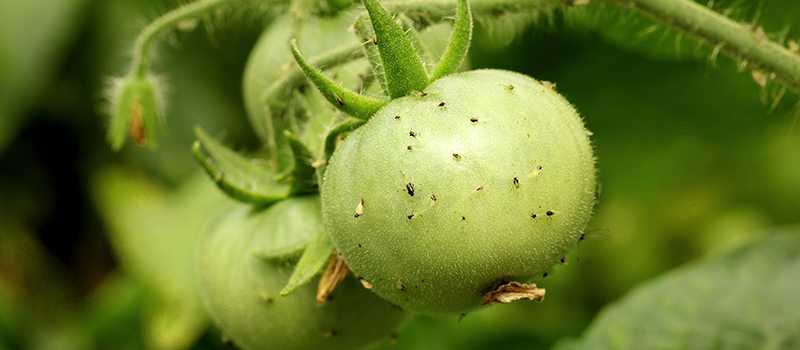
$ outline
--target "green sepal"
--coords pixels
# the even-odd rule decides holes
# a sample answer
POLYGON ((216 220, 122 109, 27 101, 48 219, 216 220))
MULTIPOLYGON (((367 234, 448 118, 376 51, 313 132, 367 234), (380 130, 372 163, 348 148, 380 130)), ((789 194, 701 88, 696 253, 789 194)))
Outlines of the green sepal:
POLYGON ((419 32, 415 26, 414 21, 403 13, 397 15, 398 20, 399 18, 400 25, 406 35, 411 43, 426 70, 426 75, 431 67, 427 63, 431 62, 431 55, 420 37, 419 32))
POLYGON ((290 184, 275 181, 275 172, 267 166, 258 164, 229 149, 207 135, 200 127, 196 125, 195 133, 199 140, 194 143, 192 149, 195 158, 204 170, 220 189, 230 197, 243 202, 264 205, 289 197, 290 189, 290 184), (203 146, 209 152, 210 157, 206 157, 202 150, 203 146))
POLYGON ((236 229, 238 235, 248 236, 252 240, 248 244, 249 253, 256 257, 273 263, 277 261, 290 262, 296 261, 315 238, 318 232, 324 230, 321 215, 321 203, 318 195, 291 197, 267 207, 243 208, 241 213, 236 215, 242 218, 237 220, 236 229))
POLYGON ((372 69, 372 75, 379 81, 382 91, 388 91, 386 85, 384 68, 381 62, 380 55, 376 44, 378 40, 373 36, 375 35, 370 21, 368 16, 365 14, 358 18, 354 24, 355 34, 363 44, 362 45, 362 49, 372 69))
POLYGON ((387 103, 387 102, 360 95, 337 85, 308 64, 308 63, 300 53, 295 40, 291 41, 291 50, 295 59, 307 77, 317 88, 327 100, 337 108, 350 115, 357 118, 366 120, 387 103))
POLYGON ((294 134, 287 130, 284 130, 284 134, 294 154, 294 166, 292 169, 290 181, 291 185, 290 193, 293 195, 311 192, 315 189, 317 184, 314 180, 315 170, 312 165, 314 159, 311 153, 308 149, 294 134))
POLYGON ((429 80, 424 67, 412 44, 402 29, 394 20, 380 5, 377 0, 364 0, 364 4, 370 16, 377 40, 377 44, 385 72, 387 89, 391 99, 402 97, 413 91, 423 91, 428 84, 429 80))
POLYGON ((455 72, 459 68, 466 56, 470 46, 472 36, 473 20, 468 0, 458 0, 458 6, 455 25, 453 31, 450 42, 446 50, 443 54, 432 75, 430 81, 431 82, 455 72))
POLYGON ((365 121, 357 119, 350 119, 339 124, 330 131, 327 136, 325 142, 325 153, 327 158, 333 153, 337 146, 338 138, 344 133, 353 131, 359 127, 365 124, 365 121))
POLYGON ((289 280, 280 293, 281 297, 289 295, 316 276, 326 265, 329 261, 335 249, 335 247, 328 233, 323 230, 308 244, 303 254, 297 264, 289 280))
POLYGON ((163 127, 163 104, 161 100, 159 81, 153 76, 140 77, 133 75, 129 75, 114 82, 111 99, 112 111, 110 125, 107 137, 114 151, 120 150, 129 134, 140 147, 148 146, 152 149, 156 147, 156 141, 155 137, 159 127, 163 127))

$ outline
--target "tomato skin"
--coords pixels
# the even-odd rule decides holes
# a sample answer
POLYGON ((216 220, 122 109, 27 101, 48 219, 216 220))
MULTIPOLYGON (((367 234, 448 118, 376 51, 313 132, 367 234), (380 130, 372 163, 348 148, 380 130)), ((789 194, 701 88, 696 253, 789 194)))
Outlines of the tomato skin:
POLYGON ((591 215, 595 191, 595 169, 591 145, 581 119, 571 105, 548 84, 517 73, 497 70, 478 70, 454 74, 436 81, 427 88, 425 97, 407 96, 392 101, 343 142, 330 161, 322 190, 323 210, 326 228, 353 272, 374 286, 373 291, 402 308, 429 315, 456 314, 476 309, 486 294, 501 284, 512 281, 529 282, 550 269, 575 246, 591 215), (361 214, 356 217, 354 211, 360 205, 361 214))
POLYGON ((321 218, 319 196, 288 198, 265 209, 242 205, 233 206, 209 226, 199 248, 197 269, 200 292, 207 310, 215 322, 238 348, 245 349, 356 349, 383 340, 388 340, 409 315, 397 309, 362 286, 357 279, 349 276, 332 292, 330 300, 322 304, 316 301, 318 277, 286 297, 279 294, 292 273, 298 256, 292 255, 281 258, 259 256, 259 250, 293 240, 279 239, 275 235, 303 234, 318 234, 321 218))

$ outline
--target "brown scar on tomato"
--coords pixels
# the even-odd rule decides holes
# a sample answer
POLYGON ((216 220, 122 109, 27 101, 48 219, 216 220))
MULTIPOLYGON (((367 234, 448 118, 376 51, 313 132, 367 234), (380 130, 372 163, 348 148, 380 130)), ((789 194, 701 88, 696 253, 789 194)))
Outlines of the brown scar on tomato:
POLYGON ((545 288, 536 288, 536 284, 523 284, 516 282, 512 282, 499 286, 496 290, 491 292, 486 295, 480 305, 495 304, 501 304, 508 303, 520 300, 535 300, 539 302, 543 301, 545 294, 545 288))
POLYGON ((335 288, 346 276, 349 270, 349 269, 340 254, 334 253, 331 258, 327 268, 320 279, 316 299, 320 302, 325 302, 335 288))

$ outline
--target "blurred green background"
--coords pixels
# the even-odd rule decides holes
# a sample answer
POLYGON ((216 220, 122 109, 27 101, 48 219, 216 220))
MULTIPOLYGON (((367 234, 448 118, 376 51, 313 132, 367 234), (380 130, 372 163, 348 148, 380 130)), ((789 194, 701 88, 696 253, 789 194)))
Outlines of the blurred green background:
MULTIPOLYGON (((125 74, 135 35, 150 21, 179 3, 171 0, 1 0, 0 5, 0 349, 65 349, 222 348, 221 335, 210 325, 197 296, 193 272, 194 244, 207 216, 226 200, 201 173, 190 154, 195 123, 240 151, 255 150, 259 144, 245 117, 241 93, 241 74, 250 49, 275 12, 253 6, 229 9, 203 20, 194 31, 169 33, 158 47, 154 70, 168 81, 167 130, 155 151, 127 144, 120 153, 112 153, 105 140, 106 117, 104 91, 110 79, 125 74)), ((515 35, 499 21, 479 20, 470 57, 472 68, 492 67, 513 70, 557 83, 557 89, 578 108, 593 136, 602 191, 590 228, 609 228, 609 240, 582 243, 543 284, 548 290, 546 302, 495 306, 460 318, 414 318, 400 333, 392 349, 484 349, 500 345, 510 349, 549 348, 562 337, 579 337, 602 307, 622 297, 636 285, 696 258, 717 254, 754 241, 771 228, 800 223, 800 125, 796 125, 798 96, 776 84, 760 87, 748 71, 740 72, 737 63, 724 57, 712 59, 710 50, 623 9, 595 3, 555 14, 545 23, 528 27, 515 35)), ((800 3, 793 0, 715 2, 732 17, 749 24, 755 17, 773 39, 800 39, 800 28, 789 26, 800 17, 800 3)))

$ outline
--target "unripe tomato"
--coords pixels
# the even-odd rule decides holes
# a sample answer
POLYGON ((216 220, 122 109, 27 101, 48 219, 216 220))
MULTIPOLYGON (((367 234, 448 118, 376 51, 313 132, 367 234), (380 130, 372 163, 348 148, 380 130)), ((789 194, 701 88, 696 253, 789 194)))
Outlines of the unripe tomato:
POLYGON ((366 289, 353 276, 348 276, 333 292, 327 302, 319 304, 315 298, 318 277, 286 297, 279 294, 292 273, 298 256, 290 254, 282 258, 262 256, 263 249, 274 250, 283 245, 290 249, 319 231, 321 222, 320 203, 318 196, 288 198, 265 209, 253 208, 248 205, 240 205, 225 213, 209 227, 199 249, 197 272, 201 295, 212 318, 235 345, 243 349, 355 349, 390 337, 407 315, 366 289))
POLYGON ((352 272, 374 286, 373 291, 402 308, 430 315, 461 313, 477 308, 488 293, 511 281, 528 282, 548 271, 576 245, 590 217, 595 197, 595 167, 588 133, 575 109, 548 84, 517 73, 497 70, 477 70, 448 76, 435 81, 424 91, 393 100, 344 141, 330 160, 322 190, 323 210, 326 226, 352 272))

